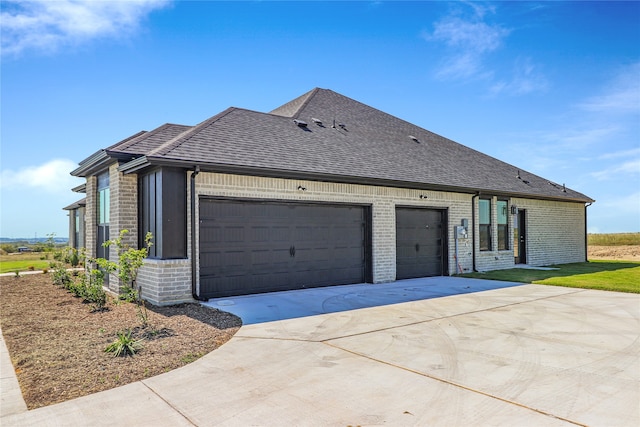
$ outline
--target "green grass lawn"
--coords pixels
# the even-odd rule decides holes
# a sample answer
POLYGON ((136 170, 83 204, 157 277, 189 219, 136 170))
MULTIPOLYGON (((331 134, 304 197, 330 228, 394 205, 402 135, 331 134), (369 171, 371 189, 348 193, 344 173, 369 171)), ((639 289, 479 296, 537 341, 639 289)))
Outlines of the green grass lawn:
POLYGON ((29 271, 31 266, 35 270, 41 270, 49 267, 50 259, 41 260, 40 258, 47 256, 52 259, 51 254, 37 252, 35 253, 24 253, 8 255, 0 255, 0 274, 5 273, 19 271, 29 271))
POLYGON ((571 287, 636 293, 640 293, 640 263, 623 261, 593 261, 586 263, 576 263, 551 266, 558 269, 548 271, 544 270, 514 269, 493 271, 482 273, 473 273, 461 275, 463 277, 467 277, 506 281, 571 287))

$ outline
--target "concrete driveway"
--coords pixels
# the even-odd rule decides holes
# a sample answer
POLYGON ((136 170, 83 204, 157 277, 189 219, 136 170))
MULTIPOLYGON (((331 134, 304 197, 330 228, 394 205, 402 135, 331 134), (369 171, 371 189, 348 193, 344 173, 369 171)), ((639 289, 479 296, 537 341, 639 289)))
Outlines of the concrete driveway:
MULTIPOLYGON (((640 426, 640 295, 533 285, 507 285, 495 289, 303 317, 245 325, 226 345, 184 368, 126 386, 49 407, 2 417, 1 426, 28 425, 121 425, 338 426, 358 425, 419 426, 576 426, 640 426)), ((463 285, 459 278, 437 278, 440 287, 463 285)), ((392 289, 386 285, 364 285, 353 292, 392 289)), ((412 282, 410 288, 434 285, 428 280, 423 283, 412 282)), ((227 307, 241 304, 226 299, 227 307)), ((471 280, 466 287, 483 282, 471 280)))

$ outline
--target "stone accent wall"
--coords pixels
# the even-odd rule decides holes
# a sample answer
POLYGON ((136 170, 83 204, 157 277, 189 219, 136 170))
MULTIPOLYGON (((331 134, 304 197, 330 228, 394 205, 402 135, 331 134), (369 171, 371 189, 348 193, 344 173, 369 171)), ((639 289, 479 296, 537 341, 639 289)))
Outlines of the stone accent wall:
POLYGON ((585 203, 559 202, 519 198, 512 201, 521 209, 526 209, 526 225, 527 265, 538 266, 569 263, 586 261, 585 222, 585 203))

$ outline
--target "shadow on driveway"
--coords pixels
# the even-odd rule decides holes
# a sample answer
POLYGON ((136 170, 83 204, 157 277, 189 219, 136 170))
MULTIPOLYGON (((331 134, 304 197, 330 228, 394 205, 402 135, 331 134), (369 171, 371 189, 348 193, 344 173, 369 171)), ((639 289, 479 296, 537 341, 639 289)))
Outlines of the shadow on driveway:
POLYGON ((212 299, 202 304, 234 314, 240 317, 245 325, 289 319, 407 302, 523 285, 519 283, 444 276, 433 277, 402 280, 390 283, 345 285, 268 293, 212 299))

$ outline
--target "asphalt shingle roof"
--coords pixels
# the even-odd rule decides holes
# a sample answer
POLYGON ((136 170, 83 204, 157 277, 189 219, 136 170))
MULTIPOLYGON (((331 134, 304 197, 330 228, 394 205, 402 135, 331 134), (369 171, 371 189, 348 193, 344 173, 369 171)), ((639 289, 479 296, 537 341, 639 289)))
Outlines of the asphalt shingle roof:
POLYGON ((149 162, 164 160, 191 166, 197 164, 206 170, 233 167, 253 173, 280 171, 288 176, 321 176, 327 180, 338 181, 404 185, 414 188, 438 188, 459 191, 528 196, 539 198, 588 202, 592 201, 589 197, 508 164, 330 90, 316 88, 267 114, 238 108, 230 108, 195 126, 167 125, 112 146, 108 150, 146 155, 149 162), (299 127, 293 119, 304 120, 306 127, 299 127))

